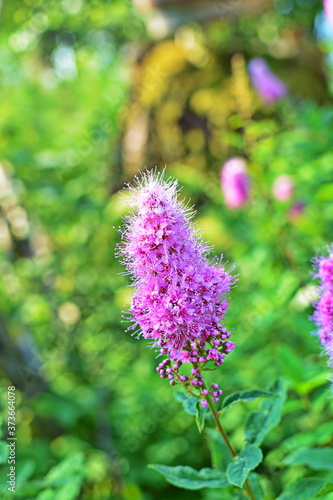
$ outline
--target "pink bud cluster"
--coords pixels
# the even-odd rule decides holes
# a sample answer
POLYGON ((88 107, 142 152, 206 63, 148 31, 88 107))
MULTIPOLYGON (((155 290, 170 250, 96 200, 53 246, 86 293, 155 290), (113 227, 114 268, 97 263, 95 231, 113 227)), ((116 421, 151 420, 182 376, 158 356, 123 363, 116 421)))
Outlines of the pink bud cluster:
MULTIPOLYGON (((128 330, 138 329, 139 335, 152 340, 152 345, 159 348, 161 354, 168 357, 156 368, 161 377, 169 380, 171 385, 182 384, 193 394, 204 400, 204 385, 201 373, 209 362, 215 368, 224 363, 224 358, 234 347, 234 343, 229 340, 230 334, 221 324, 228 306, 227 297, 234 279, 219 261, 211 263, 208 259, 209 247, 198 237, 198 233, 190 222, 194 213, 177 200, 177 182, 173 180, 164 180, 163 175, 152 172, 143 175, 137 181, 137 187, 128 186, 129 199, 128 203, 136 209, 126 220, 125 228, 122 232, 123 243, 118 247, 123 261, 132 277, 134 288, 130 310, 134 323, 128 330), (193 367, 190 375, 182 373, 182 367, 190 363, 193 367)), ((215 399, 220 396, 215 389, 213 396, 215 399)))
POLYGON ((320 279, 320 287, 319 289, 320 295, 319 299, 315 305, 315 311, 313 315, 313 319, 318 328, 319 337, 322 345, 326 353, 329 357, 329 365, 333 367, 333 245, 329 249, 329 253, 328 257, 324 256, 317 257, 314 259, 316 271, 315 276, 320 279))

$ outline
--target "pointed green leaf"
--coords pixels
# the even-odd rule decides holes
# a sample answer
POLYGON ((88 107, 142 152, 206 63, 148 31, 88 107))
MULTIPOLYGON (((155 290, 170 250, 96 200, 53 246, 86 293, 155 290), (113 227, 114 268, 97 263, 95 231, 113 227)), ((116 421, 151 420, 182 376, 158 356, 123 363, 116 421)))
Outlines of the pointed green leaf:
POLYGON ((65 485, 58 490, 57 494, 57 498, 61 499, 62 500, 75 500, 79 498, 79 494, 82 487, 82 483, 84 482, 84 478, 82 476, 76 475, 72 477, 71 478, 70 483, 65 485))
POLYGON ((325 369, 323 372, 315 376, 310 378, 310 379, 300 383, 296 386, 296 391, 301 395, 306 395, 313 391, 315 389, 322 386, 326 386, 327 384, 327 372, 325 369))
POLYGON ((331 478, 328 483, 327 481, 317 495, 317 497, 319 497, 327 494, 333 492, 333 483, 331 478))
POLYGON ((196 490, 204 488, 221 488, 230 486, 225 473, 220 471, 208 468, 204 468, 199 471, 187 466, 180 466, 172 467, 156 464, 152 464, 148 466, 157 471, 170 483, 180 488, 191 490, 196 490))
POLYGON ((206 408, 203 408, 201 405, 200 401, 197 401, 196 410, 197 410, 196 415, 196 422, 199 432, 201 433, 204 427, 205 421, 206 408))
POLYGON ((252 401, 260 397, 276 397, 277 395, 272 392, 264 391, 253 389, 255 390, 247 390, 236 392, 228 396, 223 400, 221 410, 224 410, 236 404, 237 402, 242 401, 246 402, 247 401, 252 401))
POLYGON ((284 459, 284 464, 304 464, 313 469, 318 470, 322 469, 327 470, 333 470, 333 448, 315 448, 305 447, 299 449, 292 453, 284 459))
POLYGON ((17 471, 16 480, 16 481, 18 488, 20 484, 28 481, 33 474, 36 468, 36 464, 35 460, 31 459, 27 460, 21 464, 19 470, 17 471))
POLYGON ((264 400, 259 411, 254 413, 250 414, 245 426, 245 438, 248 443, 259 444, 263 441, 264 438, 271 429, 277 425, 280 420, 282 407, 286 396, 286 387, 284 381, 280 380, 273 385, 272 390, 276 396, 275 398, 271 398, 264 400))
POLYGON ((259 475, 253 472, 251 472, 248 479, 253 493, 254 498, 257 500, 263 500, 264 496, 264 493, 260 483, 259 477, 261 477, 259 475))
POLYGON ((316 497, 333 491, 333 480, 326 479, 324 478, 314 477, 312 478, 307 478, 301 479, 295 483, 281 494, 276 500, 311 500, 316 497))
POLYGON ((263 456, 260 448, 253 444, 246 444, 241 452, 232 463, 229 464, 227 470, 227 477, 230 483, 240 487, 242 487, 244 483, 248 476, 249 472, 255 468, 262 460, 263 456))
POLYGON ((175 394, 175 396, 176 400, 182 403, 185 411, 187 413, 196 416, 197 412, 196 405, 197 407, 198 399, 192 396, 188 396, 182 392, 178 391, 175 394))
POLYGON ((36 500, 54 500, 55 496, 55 491, 52 489, 48 489, 46 490, 42 490, 44 491, 40 492, 36 498, 36 500))
POLYGON ((286 450, 294 451, 299 448, 306 447, 310 447, 314 446, 319 442, 326 442, 331 439, 332 433, 332 422, 327 422, 317 426, 317 427, 305 432, 301 432, 297 434, 291 436, 280 443, 282 445, 277 449, 281 449, 284 454, 286 450))
POLYGON ((206 433, 208 437, 208 444, 210 449, 212 460, 212 465, 217 469, 225 471, 229 463, 232 462, 232 457, 222 437, 218 431, 212 428, 207 428, 206 433))
POLYGON ((185 412, 196 417, 196 422, 200 433, 204 426, 204 419, 211 421, 212 419, 208 408, 202 408, 200 401, 197 397, 189 396, 183 392, 177 391, 175 395, 176 400, 182 403, 184 408, 185 412))
POLYGON ((44 479, 38 480, 31 480, 28 482, 24 483, 17 488, 16 496, 19 498, 28 498, 32 497, 35 498, 38 492, 46 488, 58 488, 66 484, 70 483, 71 477, 65 478, 44 479))

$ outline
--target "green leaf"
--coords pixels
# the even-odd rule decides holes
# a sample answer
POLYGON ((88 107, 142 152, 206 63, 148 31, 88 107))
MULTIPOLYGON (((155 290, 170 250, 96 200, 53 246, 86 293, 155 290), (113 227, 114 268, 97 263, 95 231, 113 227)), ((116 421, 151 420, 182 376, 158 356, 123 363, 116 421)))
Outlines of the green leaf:
POLYGON ((56 495, 55 500, 75 500, 80 497, 79 496, 80 491, 84 480, 83 476, 74 476, 73 478, 72 476, 70 483, 65 485, 61 488, 59 490, 56 495))
POLYGON ((230 483, 240 487, 242 487, 244 483, 248 476, 249 472, 255 468, 262 460, 263 456, 260 448, 253 444, 246 444, 243 449, 233 462, 228 465, 227 470, 227 477, 230 483))
POLYGON ((83 474, 85 470, 84 457, 83 453, 79 452, 76 452, 69 455, 59 463, 52 467, 44 478, 49 479, 66 478, 74 475, 75 474, 83 474))
POLYGON ((53 489, 48 489, 46 490, 42 490, 44 491, 40 492, 36 498, 36 500, 54 500, 55 492, 53 489))
POLYGON ((260 397, 276 397, 276 394, 272 392, 258 390, 254 389, 255 390, 247 390, 236 392, 228 396, 223 400, 221 410, 224 410, 234 405, 240 401, 252 401, 260 397))
POLYGON ((296 482, 289 488, 282 493, 276 500, 311 500, 315 497, 333 491, 333 480, 326 479, 324 478, 314 477, 312 478, 305 478, 300 480, 296 482))
POLYGON ((0 464, 5 464, 8 458, 9 453, 9 449, 6 443, 7 442, 1 441, 0 444, 0 464))
POLYGON ((207 409, 202 407, 198 398, 184 394, 183 392, 177 391, 175 394, 175 398, 183 404, 184 409, 187 413, 196 417, 196 421, 198 428, 199 432, 203 432, 202 431, 204 427, 204 423, 205 419, 210 419, 207 409))
POLYGON ((301 383, 296 386, 296 390, 300 395, 304 395, 308 394, 318 387, 325 386, 327 385, 327 370, 324 370, 323 372, 301 383))
POLYGON ((21 483, 27 482, 34 472, 36 468, 36 464, 35 460, 31 459, 29 459, 22 463, 21 463, 16 475, 16 481, 18 488, 21 483))
POLYGON ((197 410, 196 417, 196 422, 199 432, 201 433, 204 427, 205 421, 206 408, 203 408, 201 405, 200 401, 197 401, 196 410, 197 410))
POLYGON ((286 396, 286 387, 284 381, 278 380, 272 388, 277 397, 268 399, 263 402, 260 411, 250 414, 245 426, 245 438, 248 443, 259 444, 263 441, 264 438, 271 429, 277 425, 280 420, 282 407, 286 396))
POLYGON ((309 431, 296 434, 284 440, 281 444, 284 452, 287 451, 295 450, 302 447, 310 447, 314 446, 319 443, 324 443, 329 441, 332 435, 332 422, 326 422, 325 424, 319 425, 315 428, 313 428, 309 431))
POLYGON ((333 448, 315 448, 305 447, 297 450, 284 459, 284 463, 289 465, 292 464, 304 464, 313 469, 318 470, 322 469, 327 470, 333 470, 333 448))
POLYGON ((325 495, 332 492, 333 490, 333 483, 331 478, 329 481, 330 482, 326 482, 323 487, 319 492, 317 495, 318 497, 321 496, 325 495))
POLYGON ((212 428, 207 428, 206 432, 208 439, 208 444, 210 449, 212 460, 212 465, 217 469, 224 471, 232 460, 232 457, 222 437, 218 431, 212 428))
POLYGON ((50 488, 52 487, 56 488, 61 486, 65 484, 70 484, 71 478, 69 477, 67 478, 44 479, 38 480, 33 480, 19 486, 18 486, 16 494, 17 497, 27 499, 25 498, 35 496, 38 492, 46 488, 50 488))
POLYGON ((178 487, 190 490, 197 490, 203 488, 222 488, 230 486, 225 473, 220 471, 208 468, 204 468, 199 471, 187 466, 180 466, 172 467, 156 464, 152 464, 148 466, 158 472, 170 483, 178 487))
POLYGON ((254 497, 257 500, 263 500, 264 496, 264 493, 259 480, 260 476, 257 474, 253 472, 252 471, 249 475, 248 481, 249 481, 254 497))
POLYGON ((329 183, 319 188, 316 193, 316 199, 322 201, 331 201, 333 194, 333 183, 329 183))
POLYGON ((182 392, 178 391, 175 394, 175 396, 176 400, 182 403, 185 411, 189 414, 192 415, 196 416, 197 414, 197 407, 198 399, 192 396, 188 396, 182 392))
POLYGON ((293 381, 297 384, 303 382, 307 372, 304 370, 304 366, 302 360, 292 348, 287 344, 281 344, 278 348, 278 361, 281 367, 281 371, 293 381))

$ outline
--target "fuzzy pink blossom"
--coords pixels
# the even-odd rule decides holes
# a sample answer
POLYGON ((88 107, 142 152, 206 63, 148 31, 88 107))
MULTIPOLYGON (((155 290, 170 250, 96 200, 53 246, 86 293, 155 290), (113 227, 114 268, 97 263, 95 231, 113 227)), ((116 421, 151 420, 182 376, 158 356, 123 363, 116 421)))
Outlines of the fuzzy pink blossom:
POLYGON ((320 279, 319 300, 314 304, 315 310, 312 318, 318 328, 318 332, 321 343, 325 351, 329 358, 329 366, 333 367, 333 245, 328 247, 329 253, 328 257, 323 255, 315 257, 314 261, 316 270, 315 277, 320 279))
POLYGON ((292 180, 289 176, 285 175, 281 175, 275 179, 273 186, 273 193, 276 199, 280 201, 286 201, 290 199, 293 195, 294 188, 294 184, 292 180))
POLYGON ((221 185, 224 195, 226 204, 232 209, 238 208, 245 204, 249 197, 250 180, 247 171, 246 162, 241 158, 235 157, 228 160, 224 165, 221 172, 221 185))
POLYGON ((221 324, 228 306, 227 298, 233 279, 219 260, 212 263, 208 260, 209 248, 199 237, 197 230, 191 223, 194 212, 178 201, 177 181, 172 179, 164 180, 163 174, 149 172, 136 179, 136 187, 128 185, 128 204, 134 208, 134 212, 125 219, 125 228, 121 231, 122 243, 119 247, 119 252, 128 271, 133 276, 133 294, 129 313, 134 322, 128 330, 137 330, 138 334, 152 341, 152 345, 160 349, 160 353, 167 356, 157 368, 161 377, 169 379, 171 385, 178 383, 192 387, 202 395, 203 381, 200 369, 210 361, 217 367, 224 363, 224 357, 233 349, 234 344, 229 341, 230 333, 221 324), (190 376, 180 374, 181 365, 192 363, 194 367, 190 376))
POLYGON ((317 276, 321 279, 321 281, 326 288, 330 290, 333 290, 333 253, 328 256, 330 257, 323 258, 319 258, 318 261, 318 272, 317 276))

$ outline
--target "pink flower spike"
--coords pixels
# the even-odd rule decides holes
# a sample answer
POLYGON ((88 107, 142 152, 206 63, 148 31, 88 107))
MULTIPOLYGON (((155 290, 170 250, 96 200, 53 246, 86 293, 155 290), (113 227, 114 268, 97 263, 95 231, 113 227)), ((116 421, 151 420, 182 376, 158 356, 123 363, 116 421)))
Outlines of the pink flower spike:
POLYGON ((143 174, 140 178, 136 178, 136 186, 128 186, 128 204, 133 208, 133 212, 125 218, 125 226, 121 231, 122 241, 118 248, 119 254, 133 280, 133 290, 130 311, 134 323, 128 329, 151 341, 151 345, 168 357, 158 367, 161 378, 166 378, 175 385, 174 375, 178 381, 191 383, 191 389, 198 397, 202 398, 204 385, 201 369, 203 364, 220 366, 233 345, 228 339, 231 334, 222 326, 228 306, 228 295, 234 279, 222 264, 221 259, 209 260, 210 247, 202 240, 198 231, 191 223, 194 213, 178 200, 177 180, 171 179, 165 180, 163 174, 153 171, 143 174), (188 363, 192 364, 192 376, 188 378, 179 371, 188 363))
POLYGON ((329 252, 329 256, 322 255, 318 256, 313 259, 315 266, 315 277, 320 279, 320 286, 318 290, 319 294, 319 300, 314 304, 315 310, 313 314, 312 319, 318 328, 318 335, 325 352, 328 356, 328 364, 330 368, 333 368, 333 243, 328 248, 329 252))
POLYGON ((331 288, 333 289, 333 253, 329 253, 331 254, 326 258, 323 258, 319 259, 318 264, 318 276, 322 281, 322 282, 326 287, 331 288))

